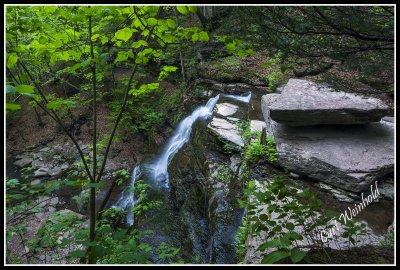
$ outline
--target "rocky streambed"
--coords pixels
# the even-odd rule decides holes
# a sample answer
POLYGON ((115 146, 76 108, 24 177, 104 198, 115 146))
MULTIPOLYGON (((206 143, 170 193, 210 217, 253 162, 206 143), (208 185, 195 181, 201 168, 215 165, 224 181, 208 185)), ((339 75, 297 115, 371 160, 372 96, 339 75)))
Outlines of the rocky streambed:
MULTIPOLYGON (((256 180, 259 191, 263 190, 273 175, 282 175, 300 183, 303 188, 310 187, 322 201, 322 207, 342 211, 360 201, 360 192, 367 192, 370 185, 377 181, 381 195, 358 217, 368 223, 368 239, 364 243, 376 245, 393 221, 394 180, 393 176, 394 158, 393 118, 380 118, 387 114, 387 108, 377 100, 341 93, 326 86, 299 80, 290 80, 280 94, 265 94, 265 89, 243 84, 222 84, 212 81, 201 81, 197 92, 200 102, 206 103, 208 98, 224 92, 217 103, 212 116, 209 120, 195 122, 190 140, 178 151, 168 166, 169 189, 155 189, 150 195, 151 199, 162 201, 161 207, 153 210, 137 220, 134 225, 144 235, 142 241, 156 246, 164 242, 180 249, 184 261, 194 263, 238 263, 240 259, 237 255, 237 234, 246 211, 239 204, 238 199, 242 198, 245 185, 243 175, 243 151, 246 143, 243 139, 243 123, 248 122, 252 131, 261 131, 265 126, 268 133, 275 138, 278 155, 278 168, 263 160, 249 167, 250 179, 256 180), (249 90, 253 93, 249 103, 228 97, 233 94, 244 96, 249 90), (144 234, 152 230, 153 234, 144 234), (354 103, 357 108, 350 108, 354 103)), ((50 144, 23 152, 13 160, 16 169, 31 166, 33 175, 29 180, 34 184, 52 179, 61 181, 73 164, 79 160, 71 145, 50 144)), ((74 211, 81 218, 86 218, 85 203, 87 191, 67 189, 58 194, 59 199, 50 201, 34 222, 30 221, 32 235, 48 216, 57 211, 74 211)), ((244 263, 259 263, 263 255, 255 250, 264 239, 249 236, 245 243, 247 250, 244 263)), ((122 168, 132 170, 133 164, 110 162, 106 169, 110 172, 122 168)), ((117 187, 112 194, 107 207, 114 205, 120 197, 123 187, 117 187)), ((108 191, 109 182, 97 196, 102 199, 108 191)), ((90 145, 82 145, 85 153, 90 154, 90 145)), ((164 263, 154 253, 153 260, 157 263, 164 263)), ((47 258, 42 258, 42 262, 53 262, 47 258)), ((156 150, 148 156, 157 154, 156 150)))

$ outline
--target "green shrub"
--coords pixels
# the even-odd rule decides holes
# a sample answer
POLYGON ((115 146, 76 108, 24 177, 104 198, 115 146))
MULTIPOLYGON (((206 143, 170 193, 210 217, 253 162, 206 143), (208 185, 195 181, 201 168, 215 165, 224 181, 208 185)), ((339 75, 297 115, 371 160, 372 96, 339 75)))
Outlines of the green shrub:
POLYGON ((256 162, 260 159, 266 157, 269 162, 274 163, 277 161, 277 157, 278 157, 276 149, 276 144, 272 136, 267 136, 267 145, 262 145, 260 142, 260 134, 258 134, 257 139, 252 141, 247 147, 245 151, 245 160, 248 162, 256 162))

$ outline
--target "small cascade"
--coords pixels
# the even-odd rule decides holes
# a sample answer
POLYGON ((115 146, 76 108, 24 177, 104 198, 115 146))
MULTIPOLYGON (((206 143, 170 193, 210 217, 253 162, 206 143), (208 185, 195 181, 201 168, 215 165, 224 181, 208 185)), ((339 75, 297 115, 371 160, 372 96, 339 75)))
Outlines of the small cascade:
POLYGON ((177 152, 189 141, 191 134, 193 125, 198 119, 205 120, 209 119, 213 115, 214 108, 218 101, 220 96, 242 102, 248 103, 251 98, 251 92, 241 95, 221 94, 209 99, 206 105, 197 108, 188 116, 181 121, 171 137, 168 141, 160 155, 150 162, 142 165, 137 165, 133 170, 129 186, 122 192, 121 197, 113 207, 121 208, 127 211, 127 223, 130 227, 134 222, 134 215, 131 209, 139 201, 135 201, 133 189, 136 180, 144 174, 149 178, 155 180, 159 187, 168 189, 169 185, 168 166, 177 152))

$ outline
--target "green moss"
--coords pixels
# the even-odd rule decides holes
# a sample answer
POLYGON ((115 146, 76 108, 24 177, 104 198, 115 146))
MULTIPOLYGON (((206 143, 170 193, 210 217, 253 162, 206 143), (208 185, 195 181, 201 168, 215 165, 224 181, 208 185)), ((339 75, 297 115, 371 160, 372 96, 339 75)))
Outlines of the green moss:
POLYGON ((216 178, 219 181, 225 183, 229 183, 231 179, 232 175, 230 168, 225 165, 220 165, 214 172, 212 176, 216 178))

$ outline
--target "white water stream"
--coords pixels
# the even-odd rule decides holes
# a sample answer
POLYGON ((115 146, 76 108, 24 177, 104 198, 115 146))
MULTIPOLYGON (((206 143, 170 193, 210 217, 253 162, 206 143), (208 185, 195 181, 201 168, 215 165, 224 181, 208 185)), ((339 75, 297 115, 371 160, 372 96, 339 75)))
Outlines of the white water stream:
POLYGON ((168 141, 160 155, 150 162, 145 164, 134 167, 130 181, 130 185, 123 191, 120 198, 113 207, 121 208, 127 211, 127 224, 131 226, 134 221, 134 215, 131 208, 139 201, 135 201, 133 189, 135 182, 142 174, 142 170, 163 187, 165 188, 169 188, 168 166, 176 153, 189 141, 193 125, 198 119, 205 120, 209 119, 212 115, 216 104, 221 96, 242 102, 248 103, 251 98, 251 91, 243 95, 235 95, 221 94, 209 99, 206 105, 198 107, 191 114, 181 121, 171 137, 168 141))

